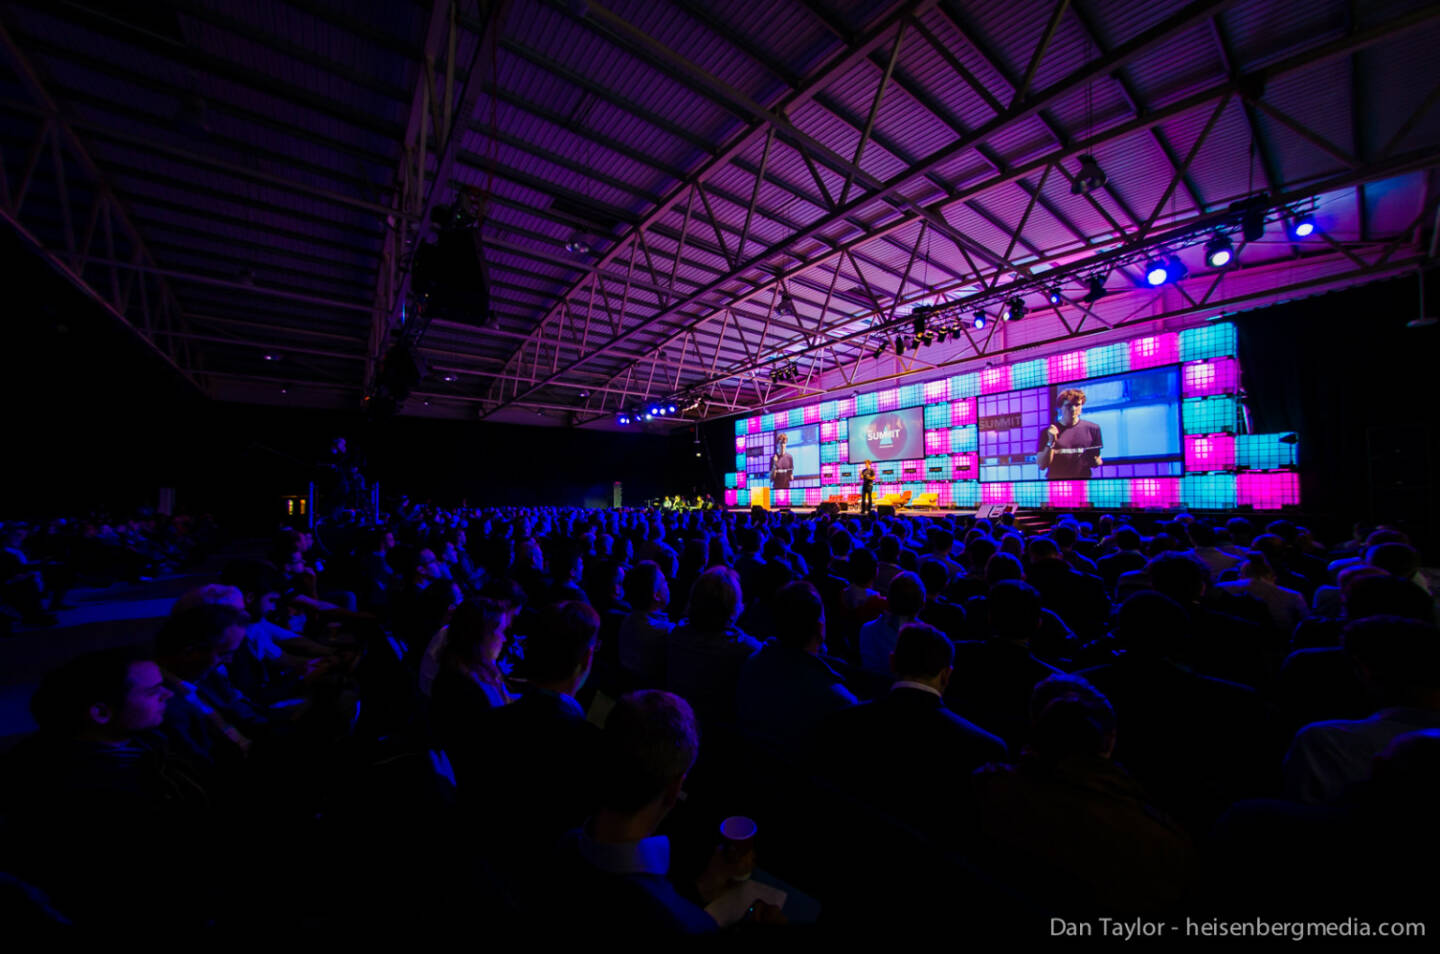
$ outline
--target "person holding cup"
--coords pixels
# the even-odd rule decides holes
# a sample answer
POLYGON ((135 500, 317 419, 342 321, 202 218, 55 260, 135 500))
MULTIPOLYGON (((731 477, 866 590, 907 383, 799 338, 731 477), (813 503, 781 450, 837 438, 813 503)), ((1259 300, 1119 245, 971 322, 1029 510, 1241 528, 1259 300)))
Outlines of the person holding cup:
MULTIPOLYGON (((637 933, 661 935, 693 935, 714 932, 719 926, 703 908, 753 869, 753 854, 744 848, 755 832, 751 821, 747 837, 734 839, 736 847, 719 846, 696 883, 683 891, 669 880, 670 839, 655 832, 677 803, 686 778, 699 752, 699 732, 694 712, 684 699, 667 691, 647 690, 622 696, 607 718, 603 737, 604 765, 597 809, 585 826, 568 833, 562 841, 562 890, 577 907, 575 923, 584 924, 587 937, 632 937, 637 933)), ((758 908, 750 920, 773 921, 779 910, 758 908)))

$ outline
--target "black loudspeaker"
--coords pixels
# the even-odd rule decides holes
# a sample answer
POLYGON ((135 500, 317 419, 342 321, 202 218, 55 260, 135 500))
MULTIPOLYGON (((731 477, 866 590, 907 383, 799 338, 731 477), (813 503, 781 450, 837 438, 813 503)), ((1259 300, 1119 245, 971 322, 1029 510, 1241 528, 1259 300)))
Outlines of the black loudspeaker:
POLYGON ((836 516, 841 512, 841 505, 833 501, 826 501, 817 506, 816 514, 836 516))
POLYGON ((875 507, 875 512, 881 517, 894 517, 896 514, 894 506, 887 504, 881 504, 875 507))

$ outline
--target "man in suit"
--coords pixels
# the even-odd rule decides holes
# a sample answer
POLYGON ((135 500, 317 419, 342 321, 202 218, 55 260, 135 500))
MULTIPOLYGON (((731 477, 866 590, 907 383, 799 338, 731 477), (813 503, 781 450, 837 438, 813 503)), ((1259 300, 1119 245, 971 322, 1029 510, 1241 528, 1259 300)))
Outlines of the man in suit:
POLYGON ((953 831, 953 822, 969 789, 969 774, 982 764, 1007 758, 1006 743, 944 707, 943 697, 953 672, 953 648, 949 639, 928 624, 912 623, 903 627, 890 661, 897 679, 887 696, 833 714, 820 726, 816 751, 820 770, 854 795, 879 809, 942 838, 953 831))
POLYGON ((449 754, 462 801, 481 810, 477 817, 491 820, 480 829, 494 850, 516 865, 535 859, 537 850, 551 847, 563 832, 579 826, 589 814, 598 766, 599 728, 588 721, 575 697, 590 675, 600 620, 589 604, 567 601, 545 609, 527 637, 523 670, 526 679, 520 700, 492 711, 488 724, 476 726, 471 743, 449 754))

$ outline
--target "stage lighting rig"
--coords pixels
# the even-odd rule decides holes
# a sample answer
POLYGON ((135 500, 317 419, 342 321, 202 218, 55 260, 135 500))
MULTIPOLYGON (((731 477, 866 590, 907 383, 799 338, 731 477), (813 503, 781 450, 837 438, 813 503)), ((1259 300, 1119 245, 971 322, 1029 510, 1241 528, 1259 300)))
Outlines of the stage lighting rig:
POLYGON ((973 313, 972 320, 973 326, 976 330, 985 328, 987 317, 983 310, 977 310, 973 313))
POLYGON ((1233 245, 1229 237, 1222 233, 1217 233, 1205 246, 1205 260, 1208 266, 1216 269, 1225 267, 1233 261, 1234 254, 1233 245))
POLYGON ((1108 178, 1098 164, 1093 155, 1080 155, 1080 168, 1072 184, 1072 195, 1085 195, 1104 187, 1108 183, 1108 178))
POLYGON ((1022 297, 1016 296, 1009 299, 1002 312, 1002 317, 1005 321, 1010 322, 1021 320, 1026 313, 1026 307, 1022 297))

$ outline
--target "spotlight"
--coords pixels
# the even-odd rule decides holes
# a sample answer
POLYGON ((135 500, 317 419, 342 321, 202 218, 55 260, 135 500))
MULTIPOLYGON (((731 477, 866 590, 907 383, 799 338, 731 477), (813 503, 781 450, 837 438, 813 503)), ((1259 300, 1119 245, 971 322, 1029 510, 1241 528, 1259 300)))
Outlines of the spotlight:
POLYGON ((1233 258, 1233 244, 1227 235, 1218 234, 1205 245, 1205 259, 1208 266, 1212 268, 1221 268, 1229 264, 1233 258))
POLYGON ((937 331, 936 336, 937 342, 943 344, 946 340, 950 330, 942 328, 937 331))
POLYGON ((673 414, 677 412, 677 407, 673 404, 669 404, 667 407, 668 413, 673 414))
POLYGON ((646 413, 645 417, 644 419, 648 421, 653 420, 654 416, 652 413, 646 413))
POLYGON ((1072 195, 1084 195, 1104 187, 1108 183, 1108 178, 1092 155, 1080 155, 1080 168, 1072 185, 1072 195))
POLYGON ((1316 223, 1312 215, 1306 215, 1295 222, 1292 228, 1292 234, 1297 238, 1306 238, 1313 234, 1316 229, 1316 223))
POLYGON ((648 409, 647 417, 652 417, 660 413, 660 407, 651 405, 648 409))
POLYGON ((903 337, 897 335, 894 340, 894 347, 897 355, 903 355, 905 348, 905 343, 903 337))
POLYGON ((874 357, 878 359, 883 355, 888 344, 882 339, 878 344, 874 353, 874 357))
POLYGON ((1007 321, 1018 321, 1026 314, 1026 307, 1022 298, 1018 296, 1012 298, 1008 301, 1001 316, 1007 321))
POLYGON ((775 310, 776 314, 780 316, 789 316, 793 317, 797 316, 797 312, 794 299, 787 290, 783 290, 776 305, 775 310))
POLYGON ((629 415, 625 414, 620 414, 618 418, 619 425, 627 425, 630 423, 630 419, 629 415))
POLYGON ((576 255, 585 255, 590 252, 590 248, 587 242, 580 238, 576 237, 565 244, 566 251, 576 255))
POLYGON ((1106 295, 1108 291, 1105 287, 1103 278, 1098 275, 1090 277, 1087 281, 1087 291, 1081 300, 1088 304, 1093 304, 1106 295))
POLYGON ((976 329, 984 329, 987 319, 984 310, 977 310, 973 315, 973 327, 976 329))
POLYGON ((1060 290, 1058 286, 1052 286, 1047 292, 1047 299, 1051 305, 1058 306, 1064 301, 1060 290))
POLYGON ((263 360, 267 362, 274 362, 279 360, 279 356, 273 353, 265 353, 263 356, 263 360))
POLYGON ((457 379, 455 375, 451 374, 447 374, 443 376, 442 380, 447 383, 454 383, 457 379))
POLYGON ((1166 263, 1163 259, 1153 259, 1146 265, 1146 281, 1150 286, 1155 287, 1162 285, 1168 280, 1169 275, 1166 263))

